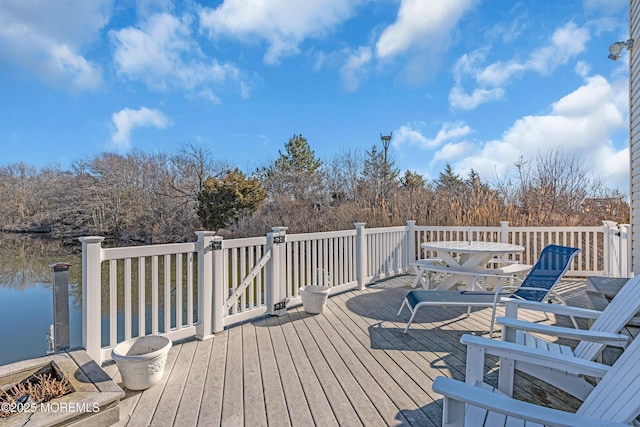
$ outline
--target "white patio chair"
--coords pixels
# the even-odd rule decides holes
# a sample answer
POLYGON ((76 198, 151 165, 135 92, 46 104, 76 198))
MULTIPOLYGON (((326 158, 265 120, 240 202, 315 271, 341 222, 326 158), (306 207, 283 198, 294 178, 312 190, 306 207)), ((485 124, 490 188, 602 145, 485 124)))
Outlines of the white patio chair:
POLYGON ((444 377, 436 378, 432 387, 435 392, 444 395, 442 427, 480 426, 507 426, 516 425, 597 427, 629 425, 640 413, 640 340, 634 340, 612 367, 559 354, 536 350, 532 353, 522 353, 523 346, 502 341, 503 349, 489 354, 505 354, 515 359, 531 360, 556 366, 560 369, 577 370, 602 376, 602 379, 580 406, 576 413, 566 412, 552 408, 543 407, 511 398, 482 382, 484 361, 484 352, 481 345, 475 347, 476 341, 483 342, 479 337, 467 336, 468 342, 466 383, 444 377))
MULTIPOLYGON (((595 361, 607 345, 625 348, 630 337, 619 333, 624 327, 640 310, 640 275, 628 281, 603 311, 591 310, 568 306, 554 305, 529 301, 515 300, 506 302, 506 317, 498 317, 495 323, 502 324, 502 340, 516 343, 532 349, 539 349, 591 361, 595 361), (527 322, 516 318, 519 308, 576 317, 596 319, 588 330, 584 330, 527 322), (533 334, 578 340, 579 342, 575 348, 549 341, 533 334)), ((580 372, 562 371, 546 366, 511 360, 507 357, 502 357, 500 361, 499 380, 499 389, 507 395, 512 395, 514 369, 520 370, 543 380, 583 400, 584 400, 594 387, 580 372)), ((488 347, 495 344, 487 341, 488 347)))

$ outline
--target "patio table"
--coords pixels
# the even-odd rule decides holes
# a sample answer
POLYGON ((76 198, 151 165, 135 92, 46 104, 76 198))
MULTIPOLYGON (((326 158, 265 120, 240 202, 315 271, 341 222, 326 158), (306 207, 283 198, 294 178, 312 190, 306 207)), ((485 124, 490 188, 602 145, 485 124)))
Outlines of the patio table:
MULTIPOLYGON (((523 253, 524 247, 508 243, 471 241, 437 241, 420 244, 424 251, 435 251, 445 266, 433 266, 425 265, 419 267, 419 275, 430 272, 444 273, 444 280, 433 289, 442 290, 449 289, 459 283, 467 284, 483 269, 485 274, 492 271, 486 267, 491 260, 505 255, 523 253)), ((503 276, 511 271, 504 269, 497 269, 494 274, 503 276)), ((513 269, 512 273, 528 271, 531 266, 522 266, 525 268, 513 269)))

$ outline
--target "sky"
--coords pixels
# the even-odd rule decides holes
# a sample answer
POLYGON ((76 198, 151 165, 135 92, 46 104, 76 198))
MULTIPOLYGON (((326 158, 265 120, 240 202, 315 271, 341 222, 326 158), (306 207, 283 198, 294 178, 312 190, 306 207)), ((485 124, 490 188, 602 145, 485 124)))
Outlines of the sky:
POLYGON ((584 168, 609 187, 629 192, 628 52, 623 50, 618 61, 607 59, 609 44, 629 38, 629 3, 625 0, 427 0, 226 0, 222 1, 118 0, 0 0, 0 166, 20 162, 40 167, 55 165, 67 170, 75 160, 86 159, 105 151, 127 154, 137 151, 175 153, 187 143, 207 148, 215 160, 233 165, 248 173, 275 160, 293 135, 302 134, 320 159, 327 161, 351 152, 364 152, 382 144, 379 136, 393 134, 388 154, 400 171, 411 170, 430 180, 438 177, 448 163, 463 178, 475 169, 483 180, 497 182, 516 176, 519 161, 534 167, 537 158, 555 149, 580 161, 584 168))

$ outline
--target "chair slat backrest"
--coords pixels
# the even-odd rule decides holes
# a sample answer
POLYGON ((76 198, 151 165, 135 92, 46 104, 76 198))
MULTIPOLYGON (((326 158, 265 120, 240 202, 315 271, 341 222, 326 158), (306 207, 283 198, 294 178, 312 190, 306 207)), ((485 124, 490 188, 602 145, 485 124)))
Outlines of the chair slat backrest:
POLYGON ((640 415, 640 363, 640 339, 635 339, 623 353, 584 401, 577 412, 579 414, 616 422, 629 423, 640 415))
MULTIPOLYGON (((640 276, 636 276, 628 281, 620 290, 609 304, 605 308, 600 316, 593 323, 589 330, 617 333, 637 314, 640 309, 640 276)), ((574 351, 574 356, 589 360, 594 360, 606 346, 600 343, 585 341, 581 341, 576 347, 574 351)))
POLYGON ((536 263, 521 285, 522 288, 537 288, 541 290, 533 290, 519 289, 512 295, 518 298, 534 301, 542 301, 546 299, 550 291, 560 280, 569 268, 573 257, 582 249, 555 245, 548 245, 542 251, 536 263))

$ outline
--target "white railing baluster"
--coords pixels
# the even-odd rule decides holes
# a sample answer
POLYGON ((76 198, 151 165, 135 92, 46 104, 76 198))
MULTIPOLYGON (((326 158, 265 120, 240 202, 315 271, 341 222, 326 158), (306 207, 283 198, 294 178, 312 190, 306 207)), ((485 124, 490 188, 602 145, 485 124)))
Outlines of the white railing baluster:
POLYGON ((117 260, 110 260, 109 265, 110 280, 109 283, 109 315, 110 313, 109 322, 109 345, 113 347, 117 342, 117 260))
POLYGON ((142 336, 146 335, 146 314, 145 293, 146 289, 145 272, 145 257, 138 257, 138 336, 142 336))
POLYGON ((187 325, 193 325, 193 312, 194 308, 193 301, 194 297, 193 290, 194 286, 193 275, 194 261, 194 257, 193 253, 187 253, 187 265, 188 263, 187 272, 187 325))
POLYGON ((356 268, 356 278, 359 289, 364 289, 366 281, 367 263, 366 242, 365 227, 365 223, 356 223, 356 240, 355 244, 356 268))
POLYGON ((338 238, 338 253, 337 262, 339 267, 338 270, 338 274, 337 283, 343 284, 346 280, 345 269, 347 265, 347 261, 346 257, 348 254, 345 248, 345 241, 347 237, 343 236, 338 238))
POLYGON ((332 285, 341 283, 339 279, 340 273, 340 237, 332 237, 329 241, 329 260, 328 269, 324 276, 325 278, 325 285, 332 285))
POLYGON ((310 276, 310 280, 308 284, 311 285, 317 285, 317 271, 320 266, 319 258, 319 254, 321 250, 320 243, 319 239, 313 239, 310 244, 311 246, 311 268, 309 272, 310 276))
POLYGON ((171 299, 171 259, 171 255, 165 255, 164 258, 164 325, 164 334, 170 331, 172 326, 171 323, 171 306, 172 308, 171 299))
POLYGON ((159 312, 158 306, 159 300, 159 296, 158 261, 158 256, 154 255, 152 258, 152 268, 151 266, 152 279, 152 334, 158 334, 159 330, 158 320, 159 312))
POLYGON ((182 317, 183 305, 183 279, 182 275, 183 273, 182 269, 183 263, 182 254, 175 254, 175 295, 175 319, 176 329, 181 330, 183 327, 183 321, 182 317))
POLYGON ((200 294, 200 277, 199 279, 198 316, 202 316, 203 330, 202 335, 197 338, 202 339, 211 338, 216 333, 221 332, 224 328, 224 302, 228 292, 229 286, 224 273, 227 268, 225 256, 226 252, 225 247, 226 243, 221 236, 212 236, 213 232, 205 241, 210 240, 211 244, 216 245, 222 249, 213 249, 209 251, 209 256, 206 257, 206 265, 207 273, 205 281, 202 285, 204 292, 200 294), (201 312, 200 299, 208 300, 208 302, 203 303, 201 312))
POLYGON ((132 272, 131 267, 131 258, 126 258, 124 261, 124 339, 126 340, 131 339, 132 335, 132 305, 131 276, 132 272))
MULTIPOLYGON (((256 296, 255 278, 247 289, 247 303, 249 307, 248 309, 251 310, 255 308, 255 294, 256 296)), ((256 249, 250 245, 247 249, 248 253, 246 254, 247 264, 247 270, 249 270, 251 266, 255 265, 254 254, 256 249)))
POLYGON ((296 242, 292 242, 293 260, 293 274, 294 280, 291 291, 292 292, 292 296, 296 296, 298 293, 298 289, 303 286, 301 278, 302 274, 304 270, 301 266, 302 260, 300 256, 301 249, 301 245, 299 241, 294 241, 296 242))

